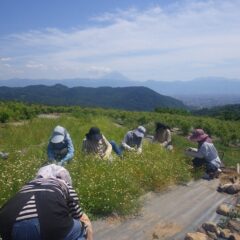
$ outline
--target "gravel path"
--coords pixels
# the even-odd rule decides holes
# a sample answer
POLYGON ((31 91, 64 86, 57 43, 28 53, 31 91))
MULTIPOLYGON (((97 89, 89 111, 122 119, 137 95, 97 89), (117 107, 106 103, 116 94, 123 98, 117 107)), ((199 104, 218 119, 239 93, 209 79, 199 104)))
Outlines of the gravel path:
POLYGON ((128 219, 124 221, 116 218, 109 218, 105 220, 99 220, 93 222, 95 240, 143 240, 160 239, 183 240, 186 233, 196 230, 203 222, 210 221, 217 222, 221 216, 215 213, 217 206, 223 202, 231 204, 234 200, 233 196, 217 192, 216 189, 219 183, 219 179, 216 179, 211 181, 203 180, 192 182, 185 186, 176 186, 172 187, 166 191, 159 193, 148 193, 145 197, 144 205, 141 212, 137 217, 128 219))

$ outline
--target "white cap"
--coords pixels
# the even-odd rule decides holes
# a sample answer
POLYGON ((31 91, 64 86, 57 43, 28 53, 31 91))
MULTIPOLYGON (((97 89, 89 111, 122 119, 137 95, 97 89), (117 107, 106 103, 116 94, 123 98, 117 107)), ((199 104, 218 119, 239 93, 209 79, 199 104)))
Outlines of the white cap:
POLYGON ((54 128, 52 136, 50 141, 53 143, 59 143, 63 141, 65 136, 65 132, 66 132, 65 128, 62 128, 64 127, 57 125, 59 126, 57 126, 54 128))
POLYGON ((134 132, 134 134, 138 137, 143 138, 146 131, 146 130, 143 126, 139 126, 134 132))

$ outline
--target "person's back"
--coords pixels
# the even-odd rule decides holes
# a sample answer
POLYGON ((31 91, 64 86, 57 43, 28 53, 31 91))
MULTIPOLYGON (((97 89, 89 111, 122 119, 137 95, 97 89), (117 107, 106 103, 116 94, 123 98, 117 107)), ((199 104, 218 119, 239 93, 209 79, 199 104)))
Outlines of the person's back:
POLYGON ((169 127, 164 124, 158 122, 157 124, 156 122, 156 127, 155 134, 153 138, 153 142, 160 143, 161 146, 169 150, 172 150, 173 148, 172 143, 171 132, 169 127))
POLYGON ((153 141, 154 140, 155 142, 164 143, 170 143, 171 141, 171 131, 168 129, 161 129, 155 133, 153 141))
POLYGON ((108 160, 110 157, 112 149, 112 147, 111 145, 103 134, 101 134, 100 129, 96 127, 92 127, 86 135, 86 136, 83 141, 82 146, 82 151, 88 154, 94 154, 102 159, 108 160))
POLYGON ((138 137, 134 134, 134 130, 131 130, 127 132, 122 142, 122 145, 125 146, 127 145, 133 148, 135 147, 138 148, 141 144, 142 139, 138 137))
MULTIPOLYGON (((13 228, 12 234, 14 239, 21 239, 21 235, 29 228, 22 227, 25 221, 26 225, 31 224, 30 220, 38 220, 39 222, 41 239, 54 240, 64 239, 73 226, 73 218, 78 219, 82 216, 82 212, 74 198, 76 196, 70 196, 69 194, 71 190, 63 181, 52 178, 43 179, 45 178, 40 178, 32 181, 25 185, 15 197, 7 204, 4 207, 0 212, 0 225, 5 227, 1 236, 6 237, 11 235, 12 226, 13 228), (14 227, 14 222, 17 225, 14 227)), ((37 233, 34 233, 34 239, 37 238, 37 233)), ((23 239, 31 239, 29 238, 22 238, 23 239)), ((31 233, 29 233, 30 237, 31 233)))
POLYGON ((217 166, 215 167, 220 167, 221 163, 221 161, 218 155, 218 153, 213 143, 205 141, 200 147, 198 150, 198 151, 200 155, 198 156, 201 156, 206 159, 207 162, 210 162, 217 166))
POLYGON ((40 168, 36 176, 36 178, 28 183, 0 209, 0 236, 5 240, 11 239, 14 240, 38 240, 42 239, 49 240, 57 240, 61 239, 65 240, 86 239, 92 239, 92 229, 90 221, 85 213, 80 209, 78 196, 71 185, 72 180, 68 171, 63 167, 52 164, 40 168))

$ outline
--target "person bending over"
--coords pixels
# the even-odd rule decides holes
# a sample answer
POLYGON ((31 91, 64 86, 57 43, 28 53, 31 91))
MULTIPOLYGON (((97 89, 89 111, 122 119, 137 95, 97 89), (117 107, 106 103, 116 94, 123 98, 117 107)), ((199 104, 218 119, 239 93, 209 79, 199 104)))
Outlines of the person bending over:
POLYGON ((160 145, 168 150, 173 150, 173 148, 171 136, 171 132, 169 127, 164 124, 157 122, 156 125, 155 134, 153 138, 153 142, 159 143, 160 145))
POLYGON ((109 142, 106 138, 100 131, 100 129, 96 127, 92 127, 86 135, 86 136, 83 141, 82 146, 82 151, 85 153, 89 154, 93 154, 102 159, 107 160, 111 160, 112 145, 109 142))
POLYGON ((221 165, 221 161, 219 157, 218 153, 213 143, 211 138, 201 129, 195 129, 192 133, 188 138, 190 140, 198 143, 198 148, 187 148, 185 152, 187 156, 195 157, 192 161, 194 167, 197 168, 195 167, 205 166, 206 168, 206 174, 204 178, 213 178, 218 175, 221 171, 220 167, 221 165))
POLYGON ((39 169, 36 178, 31 181, 21 188, 19 192, 8 201, 5 204, 0 210, 0 234, 3 240, 42 240, 40 239, 49 240, 86 240, 84 239, 92 240, 92 227, 89 219, 79 206, 79 200, 77 195, 71 184, 71 178, 69 172, 63 167, 52 164, 39 169))
POLYGON ((57 125, 54 129, 47 148, 48 161, 51 162, 55 163, 62 166, 68 162, 73 158, 74 154, 74 148, 70 135, 64 127, 57 125))

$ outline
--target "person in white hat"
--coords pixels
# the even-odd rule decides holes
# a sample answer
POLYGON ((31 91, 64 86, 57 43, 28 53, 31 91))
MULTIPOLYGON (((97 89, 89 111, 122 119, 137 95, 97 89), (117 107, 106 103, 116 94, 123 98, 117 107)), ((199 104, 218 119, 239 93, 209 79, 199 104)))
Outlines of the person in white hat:
POLYGON ((141 153, 142 151, 142 141, 146 132, 146 130, 143 126, 139 126, 138 128, 134 130, 128 131, 123 140, 121 146, 122 149, 129 151, 136 151, 137 153, 141 153))
POLYGON ((73 158, 74 154, 74 147, 70 136, 66 129, 64 127, 57 125, 54 129, 51 138, 50 138, 47 150, 48 157, 48 161, 51 162, 55 163, 59 165, 63 165, 70 161, 73 158))

